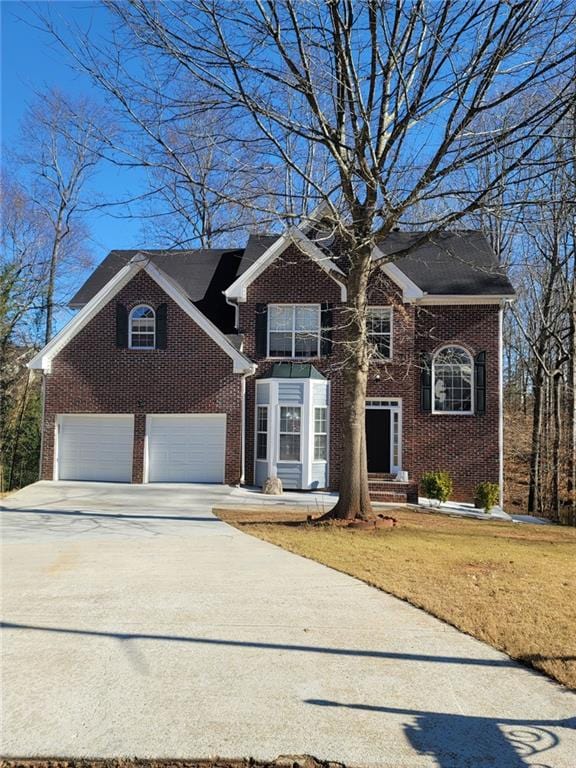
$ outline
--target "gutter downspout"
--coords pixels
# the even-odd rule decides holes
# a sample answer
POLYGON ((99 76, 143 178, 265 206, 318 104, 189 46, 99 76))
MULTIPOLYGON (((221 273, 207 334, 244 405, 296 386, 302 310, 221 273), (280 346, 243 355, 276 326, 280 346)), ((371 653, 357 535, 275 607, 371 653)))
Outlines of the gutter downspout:
POLYGON ((241 472, 239 484, 244 486, 245 478, 245 444, 246 438, 245 434, 246 416, 246 379, 249 373, 243 373, 241 380, 241 472))
MULTIPOLYGON (((253 375, 254 371, 245 371, 242 375, 240 384, 241 388, 241 473, 238 484, 243 485, 245 481, 245 465, 246 443, 246 380, 248 376, 253 375)), ((235 314, 234 323, 234 327, 237 333, 239 329, 239 306, 237 301, 232 300, 227 297, 224 290, 223 293, 226 303, 230 306, 234 308, 235 314)))

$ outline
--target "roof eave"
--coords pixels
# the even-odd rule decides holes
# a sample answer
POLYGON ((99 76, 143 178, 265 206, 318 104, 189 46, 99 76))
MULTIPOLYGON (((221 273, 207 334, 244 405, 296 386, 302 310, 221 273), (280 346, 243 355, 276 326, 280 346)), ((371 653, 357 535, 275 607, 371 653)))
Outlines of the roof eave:
POLYGON ((295 244, 323 269, 340 286, 342 301, 346 301, 347 296, 344 272, 311 241, 296 227, 289 227, 252 265, 223 292, 227 299, 245 303, 247 296, 247 288, 264 270, 271 263, 291 244, 295 244))
POLYGON ((52 340, 29 361, 28 368, 35 370, 41 370, 45 373, 50 373, 52 360, 97 313, 141 270, 146 271, 150 276, 180 307, 233 361, 233 373, 252 374, 256 371, 257 365, 237 349, 215 325, 196 307, 179 286, 144 254, 138 253, 98 292, 52 340))

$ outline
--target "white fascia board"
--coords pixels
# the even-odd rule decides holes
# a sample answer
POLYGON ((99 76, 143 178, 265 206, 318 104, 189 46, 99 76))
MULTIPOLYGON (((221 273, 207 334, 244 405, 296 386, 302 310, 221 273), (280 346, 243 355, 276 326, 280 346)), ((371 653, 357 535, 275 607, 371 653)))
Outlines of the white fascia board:
POLYGON ((115 274, 111 280, 94 296, 83 307, 50 342, 33 357, 26 366, 31 369, 37 369, 49 374, 52 360, 103 307, 143 268, 143 261, 137 260, 135 256, 131 261, 115 274))
POLYGON ((234 373, 254 373, 257 366, 235 348, 222 332, 204 315, 200 312, 177 285, 163 272, 156 267, 145 254, 136 254, 127 265, 120 270, 78 313, 28 364, 29 368, 42 370, 46 373, 50 373, 52 360, 105 305, 141 270, 146 271, 150 276, 181 308, 206 333, 211 337, 232 360, 234 373))
POLYGON ((230 286, 224 292, 226 298, 242 302, 246 301, 246 291, 248 286, 277 258, 292 244, 296 244, 299 248, 317 263, 340 287, 342 301, 346 301, 347 294, 344 282, 345 275, 341 269, 330 259, 296 227, 290 227, 262 254, 254 264, 230 286))
POLYGON ((381 270, 402 290, 404 302, 410 303, 421 300, 426 294, 392 262, 385 261, 386 257, 379 248, 378 246, 374 246, 372 253, 372 259, 377 262, 382 261, 381 270))
POLYGON ((312 228, 314 224, 320 220, 327 213, 331 213, 331 207, 327 200, 323 200, 301 223, 299 229, 305 234, 312 228))
POLYGON ((189 317, 233 360, 233 373, 254 373, 258 366, 237 350, 227 338, 190 300, 178 285, 153 263, 149 263, 143 268, 189 317))
POLYGON ((506 294, 498 295, 484 295, 480 294, 472 295, 435 295, 427 294, 420 300, 416 302, 420 305, 430 306, 437 305, 484 305, 488 304, 493 305, 500 305, 514 300, 515 296, 506 294))

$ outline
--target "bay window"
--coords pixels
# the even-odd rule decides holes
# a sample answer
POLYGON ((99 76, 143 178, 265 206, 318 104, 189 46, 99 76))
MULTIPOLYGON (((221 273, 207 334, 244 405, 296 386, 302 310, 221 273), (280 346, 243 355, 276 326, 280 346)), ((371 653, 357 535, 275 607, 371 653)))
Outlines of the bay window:
POLYGON ((257 406, 257 413, 256 452, 256 458, 259 460, 266 460, 268 456, 268 406, 257 406))
POLYGON ((299 462, 300 458, 301 430, 301 408, 293 406, 280 406, 279 435, 279 460, 299 462))
POLYGON ((327 407, 316 407, 314 410, 314 461, 326 461, 328 457, 327 454, 327 443, 328 439, 327 426, 327 407))

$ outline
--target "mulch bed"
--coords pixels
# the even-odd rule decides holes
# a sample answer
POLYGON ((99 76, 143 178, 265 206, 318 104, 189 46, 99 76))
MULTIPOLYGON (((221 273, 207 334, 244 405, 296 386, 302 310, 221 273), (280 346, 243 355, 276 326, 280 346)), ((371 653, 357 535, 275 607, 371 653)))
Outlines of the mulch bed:
POLYGON ((108 759, 44 758, 1 759, 0 764, 1 768, 347 768, 341 763, 322 761, 307 755, 296 756, 288 755, 279 757, 271 761, 258 761, 250 758, 240 759, 232 759, 218 758, 197 760, 191 759, 149 759, 127 758, 108 759))

